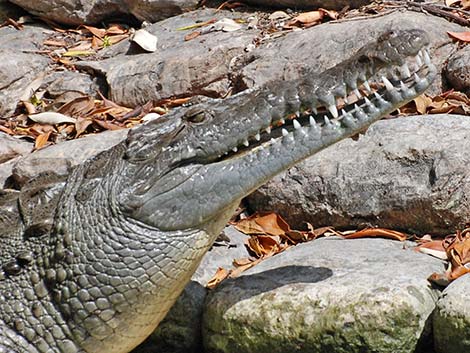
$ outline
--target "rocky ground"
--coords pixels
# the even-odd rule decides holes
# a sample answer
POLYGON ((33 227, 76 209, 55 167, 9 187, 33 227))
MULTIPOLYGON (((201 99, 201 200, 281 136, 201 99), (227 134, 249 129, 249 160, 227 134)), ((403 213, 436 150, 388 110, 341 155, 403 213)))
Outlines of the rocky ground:
MULTIPOLYGON (((442 72, 425 97, 402 111, 457 113, 411 117, 398 116, 378 122, 357 140, 346 140, 325 150, 269 182, 244 201, 250 211, 278 211, 292 226, 300 227, 302 222, 345 229, 379 226, 403 231, 409 234, 443 236, 465 228, 470 218, 469 136, 470 130, 468 91, 470 87, 468 68, 470 58, 468 48, 449 36, 447 32, 466 32, 465 17, 437 16, 428 8, 425 14, 414 7, 374 5, 358 10, 345 11, 337 20, 300 23, 293 21, 299 13, 285 9, 294 1, 246 1, 253 5, 277 5, 273 8, 235 8, 197 7, 197 1, 73 1, 67 2, 14 0, 22 9, 0 0, 0 51, 0 186, 18 189, 44 172, 65 178, 74 166, 124 139, 129 128, 148 113, 159 114, 191 99, 221 98, 253 86, 299 76, 307 66, 321 71, 336 64, 367 42, 392 28, 423 28, 430 35, 432 59, 442 72), (77 26, 87 23, 93 32, 111 14, 133 26, 143 20, 151 23, 144 29, 157 38, 156 49, 147 52, 130 39, 129 26, 103 35, 96 46, 86 46, 97 34, 75 47, 85 32, 77 26), (76 121, 33 125, 26 114, 54 108, 56 104, 78 101, 93 105, 98 101, 104 105, 88 107, 94 118, 72 115, 76 121), (118 112, 104 118, 96 112, 111 106, 118 112), (36 16, 22 24, 17 21, 27 11, 36 16), (123 36, 116 44, 102 45, 115 35, 123 36), (90 54, 68 56, 72 49, 90 54)), ((252 256, 245 246, 247 236, 228 226, 225 232, 227 241, 215 245, 166 319, 138 352, 300 352, 457 353, 469 351, 470 307, 466 298, 470 277, 462 276, 443 289, 426 280, 434 272, 443 273, 446 263, 439 259, 413 251, 415 243, 380 239, 358 239, 322 238, 290 248, 209 290, 205 287, 219 267, 231 269, 233 260, 252 256)), ((311 1, 295 1, 299 9, 321 7, 341 11, 346 2, 353 8, 370 2, 311 1)))

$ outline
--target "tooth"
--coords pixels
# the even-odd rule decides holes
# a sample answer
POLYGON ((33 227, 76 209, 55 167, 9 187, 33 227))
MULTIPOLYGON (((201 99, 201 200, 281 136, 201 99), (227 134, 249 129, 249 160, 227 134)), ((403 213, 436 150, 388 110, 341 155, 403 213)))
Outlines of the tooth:
POLYGON ((300 115, 300 111, 296 111, 295 113, 296 117, 298 117, 299 119, 300 115))
POLYGON ((316 123, 315 119, 311 116, 309 116, 309 124, 312 126, 316 125, 316 123))
POLYGON ((299 129, 301 128, 301 124, 295 119, 293 119, 293 125, 295 129, 299 129))
POLYGON ((259 133, 258 132, 255 136, 255 139, 258 141, 260 141, 261 138, 259 133))
POLYGON ((345 110, 343 109, 341 109, 341 115, 342 117, 346 115, 347 114, 345 110))
POLYGON ((358 89, 356 87, 353 91, 354 95, 355 94, 358 99, 362 98, 362 96, 358 89))
POLYGON ((285 119, 280 119, 280 124, 283 125, 285 124, 285 119))
POLYGON ((311 108, 313 113, 316 115, 318 114, 317 108, 315 107, 313 107, 311 108))
POLYGON ((328 108, 329 111, 334 118, 337 118, 339 116, 338 113, 337 109, 335 105, 330 105, 328 108))
POLYGON ((247 148, 249 145, 249 144, 248 140, 246 140, 243 142, 243 146, 244 144, 247 148))
POLYGON ((419 53, 415 58, 416 62, 419 68, 420 67, 423 65, 420 55, 419 57, 419 53))
POLYGON ((430 65, 431 64, 431 60, 427 49, 425 50, 424 51, 424 62, 426 65, 430 65))
POLYGON ((370 100, 366 97, 364 97, 364 100, 367 106, 372 106, 372 104, 370 100))
POLYGON ((283 136, 287 136, 288 135, 288 131, 287 130, 283 128, 281 131, 282 131, 282 134, 283 136))
POLYGON ((422 80, 420 78, 415 72, 413 76, 416 83, 418 83, 422 80))
POLYGON ((239 148, 235 147, 231 150, 236 153, 238 150, 238 149, 239 148))
POLYGON ((325 125, 330 125, 331 123, 328 117, 325 115, 324 117, 324 121, 325 125))
POLYGON ((390 91, 394 89, 394 87, 390 81, 384 76, 381 77, 381 78, 386 88, 386 89, 390 91))
POLYGON ((368 80, 365 80, 363 83, 364 86, 368 92, 371 92, 371 88, 369 83, 368 80))
POLYGON ((408 88, 404 83, 403 81, 400 81, 400 87, 401 91, 406 92, 404 91, 408 90, 408 88))
POLYGON ((268 126, 265 130, 267 134, 270 134, 271 132, 271 126, 268 126))
POLYGON ((403 77, 404 75, 404 78, 407 78, 411 76, 411 74, 407 63, 404 63, 401 67, 401 73, 403 77))
POLYGON ((271 144, 275 143, 275 139, 273 138, 271 138, 270 141, 271 144))

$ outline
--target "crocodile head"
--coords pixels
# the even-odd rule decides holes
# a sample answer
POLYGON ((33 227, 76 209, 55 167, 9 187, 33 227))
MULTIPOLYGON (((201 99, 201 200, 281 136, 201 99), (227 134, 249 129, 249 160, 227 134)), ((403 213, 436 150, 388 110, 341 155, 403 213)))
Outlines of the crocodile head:
POLYGON ((121 202, 128 216, 162 230, 201 228, 214 224, 214 220, 233 209, 242 198, 278 173, 337 141, 358 133, 377 120, 421 94, 430 84, 436 73, 427 52, 428 38, 422 30, 395 30, 381 35, 378 40, 363 47, 349 59, 319 74, 309 73, 301 80, 273 84, 263 88, 253 88, 223 100, 218 100, 177 110, 171 114, 133 130, 128 136, 126 158, 134 167, 135 179, 122 195, 121 202))

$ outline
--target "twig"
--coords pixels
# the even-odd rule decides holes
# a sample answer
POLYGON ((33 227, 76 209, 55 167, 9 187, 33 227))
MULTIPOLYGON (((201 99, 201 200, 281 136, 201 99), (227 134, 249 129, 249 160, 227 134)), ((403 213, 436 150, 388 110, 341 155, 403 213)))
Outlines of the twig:
POLYGON ((421 3, 413 1, 387 1, 383 4, 400 5, 409 9, 415 11, 419 10, 427 12, 432 14, 450 19, 461 25, 466 26, 470 26, 470 20, 468 20, 452 13, 438 6, 431 4, 421 3))

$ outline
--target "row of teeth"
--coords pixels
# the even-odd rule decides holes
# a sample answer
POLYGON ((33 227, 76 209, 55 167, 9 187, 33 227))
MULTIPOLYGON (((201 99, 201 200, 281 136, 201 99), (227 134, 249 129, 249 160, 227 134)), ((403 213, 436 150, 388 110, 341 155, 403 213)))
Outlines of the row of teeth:
MULTIPOLYGON (((344 119, 346 121, 354 118, 353 113, 360 117, 366 114, 363 109, 354 103, 354 109, 347 112, 341 108, 341 116, 336 105, 330 105, 327 108, 331 115, 335 120, 331 121, 325 114, 323 118, 325 125, 330 126, 339 125, 339 120, 344 119)), ((431 60, 427 49, 422 49, 415 58, 417 68, 423 67, 423 63, 427 66, 431 65, 431 60)), ((416 84, 422 83, 423 79, 420 78, 416 72, 411 74, 408 64, 404 63, 400 68, 401 78, 406 79, 412 76, 416 84)), ((357 100, 364 99, 365 106, 371 111, 379 109, 365 96, 363 97, 356 86, 352 91, 355 95, 357 100)), ((369 81, 366 78, 362 83, 367 92, 374 95, 377 101, 382 104, 388 104, 380 94, 372 91, 369 81)), ((381 76, 381 80, 386 90, 391 93, 396 93, 397 89, 386 76, 381 76)), ((397 78, 400 84, 399 90, 403 92, 410 90, 403 81, 397 78)), ((298 130, 303 127, 296 119, 292 119, 294 130, 298 130)), ((310 126, 318 126, 313 116, 309 115, 309 122, 310 126)), ((280 119, 272 124, 281 126, 285 124, 285 119, 280 119)), ((256 141, 261 141, 261 136, 259 132, 252 137, 256 141)), ((289 133, 287 129, 283 128, 281 130, 282 136, 286 137, 289 133)), ((245 139, 242 144, 248 148, 250 144, 249 139, 245 139)), ((263 130, 268 134, 272 132, 272 127, 269 126, 263 130)), ((312 111, 316 116, 318 112, 316 107, 312 107, 312 111)), ((233 147, 232 152, 238 152, 238 147, 233 147)), ((347 104, 347 97, 341 97, 347 104)), ((296 112, 295 116, 300 117, 300 112, 296 112)))

